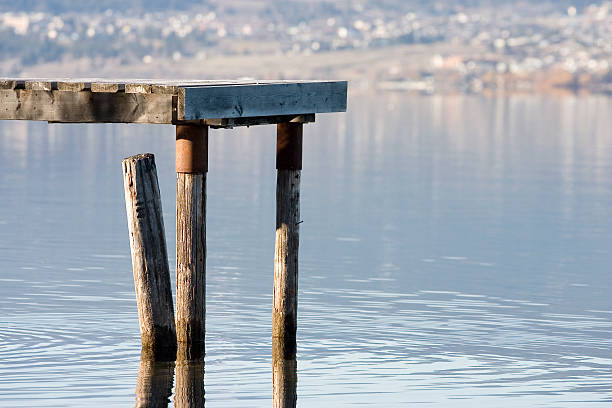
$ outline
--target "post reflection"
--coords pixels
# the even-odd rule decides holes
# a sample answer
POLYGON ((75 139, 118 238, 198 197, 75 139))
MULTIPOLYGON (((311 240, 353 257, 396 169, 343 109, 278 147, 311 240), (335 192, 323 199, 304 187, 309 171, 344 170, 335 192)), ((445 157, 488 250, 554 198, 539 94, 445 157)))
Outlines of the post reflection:
POLYGON ((176 383, 174 401, 175 408, 199 408, 205 406, 205 397, 204 380, 205 364, 203 359, 195 360, 178 359, 176 362, 176 383))
POLYGON ((296 345, 295 340, 291 341, 286 341, 281 338, 273 338, 272 345, 273 384, 273 408, 279 408, 296 407, 297 399, 297 374, 296 345))
POLYGON ((174 361, 166 362, 156 361, 142 354, 139 369, 136 391, 136 399, 135 408, 164 408, 168 407, 172 391, 174 375, 174 361))
POLYGON ((146 353, 142 352, 136 390, 135 408, 167 408, 170 402, 175 374, 176 372, 176 385, 174 391, 174 408, 200 408, 205 406, 204 376, 205 364, 203 359, 189 360, 179 358, 175 361, 166 362, 158 361, 148 357, 146 353))

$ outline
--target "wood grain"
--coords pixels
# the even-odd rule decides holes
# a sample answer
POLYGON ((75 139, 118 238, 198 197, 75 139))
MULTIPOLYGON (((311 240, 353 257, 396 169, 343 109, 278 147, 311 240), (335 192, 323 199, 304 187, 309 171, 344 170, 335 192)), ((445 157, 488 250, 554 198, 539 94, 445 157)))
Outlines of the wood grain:
POLYGON ((277 177, 276 204, 276 228, 274 276, 273 311, 273 324, 272 333, 273 337, 279 337, 291 341, 295 341, 297 325, 298 266, 299 233, 300 213, 299 203, 300 199, 300 184, 301 170, 278 170, 277 177))
POLYGON ((124 85, 124 91, 127 93, 150 93, 151 91, 151 85, 147 84, 135 83, 128 83, 124 85))
POLYGON ((277 154, 276 159, 277 171, 276 210, 276 228, 274 274, 273 315, 272 335, 282 339, 286 342, 285 347, 295 346, 297 325, 298 267, 300 208, 300 186, 302 154, 303 125, 299 123, 279 123, 277 127, 277 154))
POLYGON ((96 92, 113 93, 125 90, 125 83, 103 82, 91 82, 91 91, 96 92))
POLYGON ((176 353, 176 337, 173 305, 161 202, 154 156, 150 154, 142 154, 123 159, 124 189, 134 278, 143 352, 158 360, 174 360, 176 353))
POLYGON ((171 95, 79 92, 27 90, 18 90, 0 90, 0 119, 13 120, 35 120, 52 122, 75 123, 149 123, 168 124, 172 123, 173 104, 171 95))
POLYGON ((62 81, 58 81, 57 86, 59 91, 78 92, 89 90, 91 90, 91 83, 89 82, 62 81))
POLYGON ((28 90, 36 90, 51 91, 53 87, 53 86, 51 81, 26 81, 25 85, 25 89, 28 90))
POLYGON ((187 359, 198 359, 204 355, 205 335, 206 255, 206 173, 201 174, 177 173, 177 252, 176 277, 177 293, 176 297, 177 305, 176 325, 179 353, 185 355, 187 359))
POLYGON ((292 83, 270 84, 214 86, 184 87, 184 112, 179 111, 178 120, 194 120, 210 118, 227 118, 319 113, 345 111, 347 92, 346 82, 314 82, 310 83, 292 83))

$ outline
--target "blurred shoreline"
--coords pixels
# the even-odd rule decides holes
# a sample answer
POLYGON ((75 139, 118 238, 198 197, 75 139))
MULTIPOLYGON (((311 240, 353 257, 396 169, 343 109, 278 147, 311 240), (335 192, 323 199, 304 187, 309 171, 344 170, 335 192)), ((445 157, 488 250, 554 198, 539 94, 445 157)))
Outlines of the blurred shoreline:
POLYGON ((205 59, 183 58, 179 61, 165 58, 159 58, 149 63, 125 64, 114 58, 68 58, 24 68, 18 76, 37 78, 60 77, 84 77, 89 78, 110 77, 133 78, 198 79, 234 79, 245 78, 277 80, 294 79, 345 80, 350 81, 350 92, 357 93, 380 91, 405 92, 423 94, 567 94, 580 93, 612 95, 612 73, 598 76, 586 73, 571 73, 559 68, 525 73, 497 72, 493 70, 477 74, 466 73, 472 63, 475 51, 469 47, 456 47, 446 44, 412 45, 401 45, 374 49, 333 51, 308 55, 295 55, 291 56, 275 54, 249 55, 217 55, 205 59), (428 68, 432 63, 447 64, 434 71, 428 68), (441 57, 452 52, 452 57, 441 57))
POLYGON ((351 81, 351 91, 392 91, 428 94, 574 93, 612 94, 612 1, 566 2, 546 0, 542 2, 474 1, 423 2, 415 0, 365 0, 345 2, 322 0, 287 0, 247 1, 231 0, 218 4, 188 1, 163 5, 152 1, 131 9, 70 6, 66 0, 58 0, 59 4, 0 8, 0 76, 43 77, 90 77, 224 79, 250 78, 263 79, 345 79, 351 81))

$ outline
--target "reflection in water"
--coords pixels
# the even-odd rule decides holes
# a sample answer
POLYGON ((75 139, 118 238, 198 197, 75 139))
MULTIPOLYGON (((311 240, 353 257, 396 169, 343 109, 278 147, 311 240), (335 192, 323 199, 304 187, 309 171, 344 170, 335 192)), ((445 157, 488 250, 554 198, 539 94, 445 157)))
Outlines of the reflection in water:
POLYGON ((187 408, 204 407, 205 403, 204 376, 205 368, 205 364, 203 360, 177 360, 176 365, 176 384, 174 402, 175 408, 187 408))
POLYGON ((279 408, 296 407, 297 399, 297 373, 296 350, 295 341, 284 342, 279 338, 273 338, 272 349, 273 381, 273 408, 279 408))
POLYGON ((159 362, 148 358, 143 354, 141 356, 136 393, 136 400, 135 407, 140 408, 154 408, 167 407, 172 393, 174 370, 175 362, 159 362))
POLYGON ((169 362, 155 361, 149 358, 143 352, 141 356, 136 393, 135 408, 167 408, 172 394, 174 375, 176 370, 176 385, 174 399, 174 408, 187 408, 204 407, 205 401, 204 379, 205 365, 203 360, 180 360, 169 362))

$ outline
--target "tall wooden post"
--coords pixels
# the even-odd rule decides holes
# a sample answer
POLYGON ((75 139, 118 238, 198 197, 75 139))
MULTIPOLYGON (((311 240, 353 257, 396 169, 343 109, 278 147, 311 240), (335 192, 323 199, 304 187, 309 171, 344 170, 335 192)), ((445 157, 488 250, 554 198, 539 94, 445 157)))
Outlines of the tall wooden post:
POLYGON ((177 250, 176 279, 177 289, 176 298, 177 306, 176 323, 179 352, 186 359, 198 359, 204 356, 205 338, 206 244, 206 175, 208 168, 208 126, 176 125, 177 213, 177 250))
POLYGON ((170 361, 176 358, 176 339, 173 304, 161 203, 154 156, 150 154, 140 154, 123 160, 124 189, 134 278, 136 293, 143 354, 153 359, 170 361))
POLYGON ((302 164, 302 143, 303 125, 299 123, 279 123, 277 127, 277 150, 276 163, 277 169, 276 212, 276 230, 274 276, 273 317, 273 337, 280 338, 295 348, 297 324, 298 266, 299 229, 300 217, 299 207, 300 191, 300 180, 302 164))

